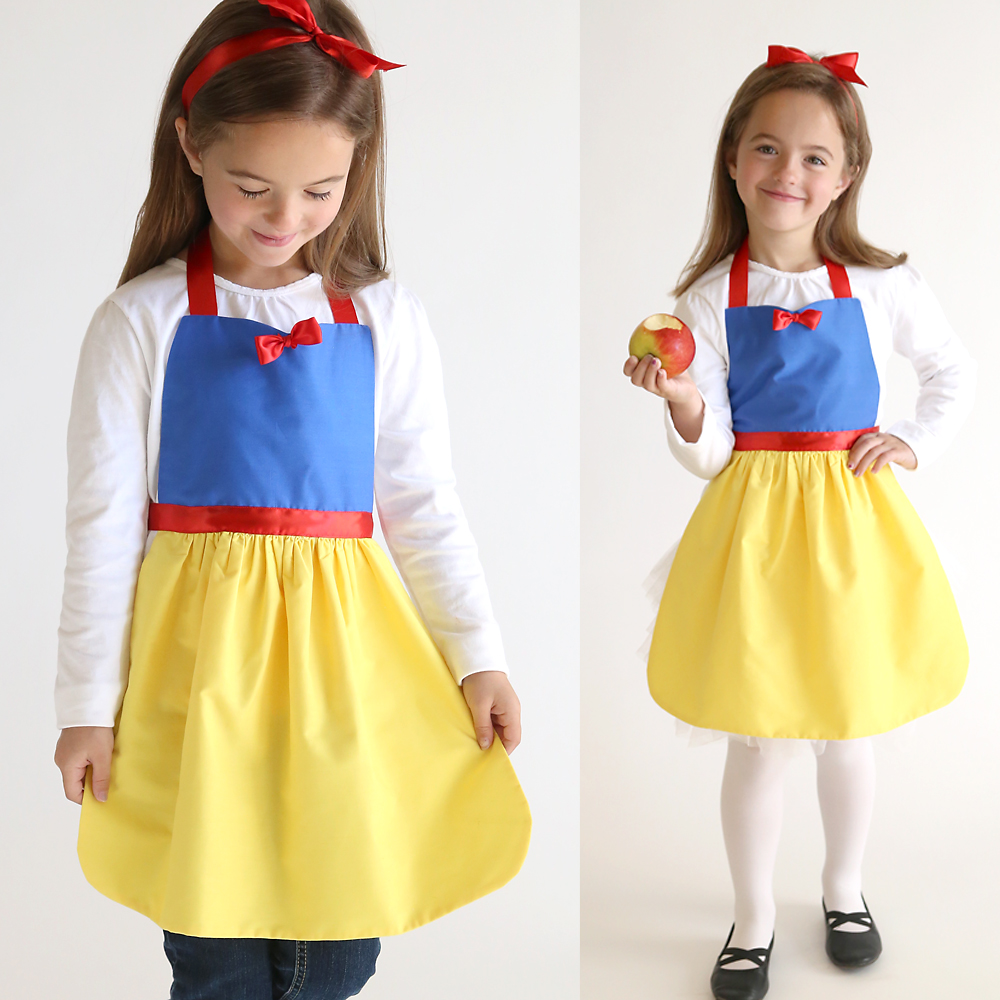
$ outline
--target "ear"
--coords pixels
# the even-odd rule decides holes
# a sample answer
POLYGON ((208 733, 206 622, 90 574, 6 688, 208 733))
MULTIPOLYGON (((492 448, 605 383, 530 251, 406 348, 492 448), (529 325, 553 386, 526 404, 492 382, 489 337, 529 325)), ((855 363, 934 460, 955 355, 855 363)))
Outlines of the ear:
POLYGON ((188 123, 186 119, 182 117, 175 118, 175 127, 181 147, 189 163, 191 169, 197 176, 203 176, 203 168, 201 155, 190 143, 187 132, 188 128, 188 123))
POLYGON ((858 174, 859 168, 856 166, 850 169, 846 168, 842 171, 840 180, 834 191, 833 200, 837 200, 849 187, 858 174))
POLYGON ((726 163, 731 179, 736 180, 736 156, 735 149, 726 155, 726 163))

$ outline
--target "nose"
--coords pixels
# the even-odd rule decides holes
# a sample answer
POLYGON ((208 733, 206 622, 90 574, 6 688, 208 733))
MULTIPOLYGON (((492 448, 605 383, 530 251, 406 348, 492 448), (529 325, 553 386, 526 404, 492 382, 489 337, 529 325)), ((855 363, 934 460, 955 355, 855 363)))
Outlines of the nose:
POLYGON ((295 230, 298 222, 292 199, 288 198, 276 198, 271 200, 265 213, 265 218, 268 224, 276 233, 287 234, 295 230))
POLYGON ((784 154, 779 157, 775 167, 775 177, 779 182, 792 185, 796 183, 799 178, 796 159, 790 155, 784 154))

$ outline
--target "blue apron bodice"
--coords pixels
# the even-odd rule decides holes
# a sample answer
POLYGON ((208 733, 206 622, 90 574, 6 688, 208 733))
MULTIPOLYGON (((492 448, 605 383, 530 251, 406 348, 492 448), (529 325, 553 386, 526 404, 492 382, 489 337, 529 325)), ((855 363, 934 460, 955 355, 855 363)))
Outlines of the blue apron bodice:
POLYGON ((169 353, 164 379, 158 488, 158 503, 196 507, 227 506, 369 512, 373 509, 374 439, 374 354, 371 328, 359 324, 350 300, 331 300, 336 323, 318 325, 323 341, 285 348, 272 362, 263 363, 256 350, 257 337, 281 333, 262 323, 217 316, 210 242, 206 248, 196 242, 189 251, 188 270, 190 314, 181 320, 169 353))
POLYGON ((728 387, 735 433, 785 432, 804 433, 849 431, 875 426, 879 401, 879 382, 861 302, 852 296, 845 268, 825 260, 835 297, 808 305, 781 329, 778 317, 781 306, 747 306, 748 246, 745 242, 734 258, 730 276, 730 298, 725 320, 729 359, 728 387), (813 310, 820 315, 814 329, 795 318, 813 310))

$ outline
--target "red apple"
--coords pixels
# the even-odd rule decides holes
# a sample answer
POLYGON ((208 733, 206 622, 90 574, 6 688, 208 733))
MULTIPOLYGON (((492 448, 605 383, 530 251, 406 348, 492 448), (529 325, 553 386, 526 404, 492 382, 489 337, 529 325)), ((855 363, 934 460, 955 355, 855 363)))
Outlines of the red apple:
POLYGON ((681 320, 669 314, 654 314, 643 321, 635 330, 629 342, 629 354, 640 359, 649 354, 659 358, 669 378, 673 378, 685 371, 691 364, 695 354, 695 342, 690 330, 681 320))

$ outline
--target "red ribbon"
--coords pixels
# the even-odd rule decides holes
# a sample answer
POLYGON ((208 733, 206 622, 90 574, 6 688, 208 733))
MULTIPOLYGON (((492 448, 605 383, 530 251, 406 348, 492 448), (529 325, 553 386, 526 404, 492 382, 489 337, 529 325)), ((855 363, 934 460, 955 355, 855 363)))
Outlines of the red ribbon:
POLYGON ((774 67, 790 63, 809 63, 821 65, 842 80, 867 86, 863 80, 858 76, 855 70, 859 54, 856 52, 835 54, 816 60, 800 49, 789 47, 771 45, 768 49, 767 67, 774 67))
POLYGON ((148 510, 148 526, 151 531, 166 531, 182 533, 238 532, 269 535, 291 535, 334 538, 371 538, 373 533, 373 516, 370 512, 335 511, 239 506, 187 506, 150 502, 148 510))
POLYGON ((375 70, 390 70, 404 65, 389 62, 378 57, 345 38, 323 32, 319 27, 307 0, 259 0, 273 16, 290 20, 305 32, 284 28, 268 28, 229 39, 209 51, 186 80, 182 92, 182 103, 186 115, 194 97, 209 79, 226 66, 250 55, 291 44, 313 42, 324 52, 364 78, 369 78, 375 70))
POLYGON ((281 355, 286 347, 294 349, 299 345, 313 345, 322 343, 322 333, 319 322, 313 317, 296 323, 288 335, 274 334, 266 334, 255 337, 256 347, 261 366, 273 361, 281 355))
POLYGON ((865 429, 828 432, 735 432, 734 451, 829 451, 850 450, 858 439, 865 434, 878 433, 878 426, 865 429))
POLYGON ((402 65, 386 61, 363 49, 343 37, 327 34, 318 26, 311 8, 306 0, 258 0, 268 8, 272 16, 286 18, 305 30, 321 49, 333 58, 345 65, 364 78, 369 78, 375 70, 387 70, 398 68, 402 65))
POLYGON ((801 324, 812 330, 816 329, 822 317, 822 311, 814 309, 808 309, 795 313, 775 308, 773 318, 773 331, 781 330, 786 328, 793 322, 801 324))

